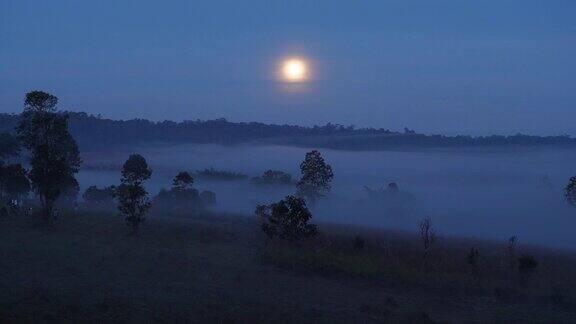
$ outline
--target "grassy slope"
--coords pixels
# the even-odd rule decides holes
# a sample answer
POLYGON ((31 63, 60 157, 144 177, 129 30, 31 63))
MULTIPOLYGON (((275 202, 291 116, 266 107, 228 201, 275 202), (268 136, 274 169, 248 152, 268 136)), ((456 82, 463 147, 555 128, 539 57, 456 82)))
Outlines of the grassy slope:
MULTIPOLYGON (((329 228, 323 242, 332 242, 329 246, 318 250, 310 247, 295 248, 280 244, 264 245, 255 223, 242 218, 222 217, 189 220, 168 218, 148 220, 139 237, 131 237, 119 216, 84 212, 63 216, 54 229, 39 228, 31 219, 0 219, 0 270, 0 322, 27 321, 117 321, 272 322, 417 322, 429 319, 442 322, 530 321, 567 322, 576 319, 570 291, 574 291, 574 257, 560 254, 537 255, 541 262, 541 268, 528 285, 520 287, 489 269, 500 261, 496 256, 486 255, 485 270, 481 267, 477 275, 469 274, 458 261, 464 257, 466 243, 451 241, 439 246, 436 258, 441 261, 431 263, 428 269, 421 269, 414 239, 402 235, 364 231, 368 244, 364 252, 355 252, 347 246, 352 233, 344 227, 329 228), (559 301, 551 297, 556 280, 561 278, 560 288, 570 292, 559 301)), ((494 246, 485 243, 484 250, 495 250, 494 246)))

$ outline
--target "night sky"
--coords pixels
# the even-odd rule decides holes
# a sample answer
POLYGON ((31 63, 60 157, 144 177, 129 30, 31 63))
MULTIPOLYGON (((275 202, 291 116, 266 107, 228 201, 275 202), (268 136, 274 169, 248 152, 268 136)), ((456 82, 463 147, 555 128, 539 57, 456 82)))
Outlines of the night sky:
POLYGON ((397 131, 405 126, 425 133, 466 134, 576 134, 576 0, 518 1, 495 0, 473 1, 409 0, 347 1, 60 1, 0 0, 0 112, 20 112, 25 92, 36 89, 52 92, 60 98, 60 109, 89 112, 112 118, 147 118, 155 120, 213 119, 222 117, 232 121, 252 121, 309 125, 329 122, 388 128, 397 131), (294 56, 306 58, 315 77, 301 84, 290 84, 277 80, 275 73, 281 60, 294 56))

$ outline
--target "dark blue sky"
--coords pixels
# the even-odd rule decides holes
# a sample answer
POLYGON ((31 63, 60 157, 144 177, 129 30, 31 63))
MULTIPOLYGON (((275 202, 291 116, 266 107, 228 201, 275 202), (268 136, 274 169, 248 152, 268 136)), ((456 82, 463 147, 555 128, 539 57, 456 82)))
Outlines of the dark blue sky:
POLYGON ((110 118, 191 119, 209 119, 222 117, 235 121, 255 121, 309 125, 329 122, 399 129, 405 126, 429 133, 507 134, 519 132, 541 134, 576 134, 576 0, 537 1, 523 0, 444 1, 440 0, 318 1, 120 1, 0 0, 0 112, 19 112, 25 92, 34 89, 48 90, 61 98, 61 108, 101 114, 110 118), (297 92, 274 80, 273 74, 279 60, 290 55, 304 56, 312 60, 316 78, 297 92))

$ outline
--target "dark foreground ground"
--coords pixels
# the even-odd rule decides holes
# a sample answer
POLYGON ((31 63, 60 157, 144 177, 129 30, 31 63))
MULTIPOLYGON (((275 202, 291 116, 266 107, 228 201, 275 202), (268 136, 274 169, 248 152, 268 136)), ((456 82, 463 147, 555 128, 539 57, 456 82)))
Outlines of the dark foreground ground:
POLYGON ((312 243, 295 246, 277 243, 265 245, 256 223, 245 218, 216 216, 199 219, 159 218, 148 220, 138 237, 130 236, 120 216, 107 213, 78 211, 61 217, 51 230, 38 225, 33 219, 7 218, 0 220, 0 322, 195 322, 244 323, 267 322, 283 323, 392 322, 412 323, 423 322, 537 322, 560 323, 576 322, 576 258, 566 253, 519 247, 518 254, 529 252, 540 262, 534 273, 522 275, 508 264, 505 244, 488 243, 439 238, 431 256, 423 263, 419 241, 407 234, 371 231, 347 227, 323 226, 324 236, 312 243), (481 251, 477 267, 467 262, 466 254, 472 245, 481 251), (353 236, 360 233, 365 241, 364 250, 353 249, 353 236))

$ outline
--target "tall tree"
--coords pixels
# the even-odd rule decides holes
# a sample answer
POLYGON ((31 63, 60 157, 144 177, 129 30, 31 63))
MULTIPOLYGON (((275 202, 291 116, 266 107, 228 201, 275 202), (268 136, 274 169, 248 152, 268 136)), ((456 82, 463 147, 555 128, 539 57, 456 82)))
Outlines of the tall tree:
POLYGON ((144 222, 145 218, 144 216, 150 207, 150 202, 148 198, 148 194, 143 185, 143 182, 149 179, 152 175, 152 171, 149 167, 144 157, 133 153, 123 165, 121 183, 116 190, 116 194, 119 203, 118 208, 126 217, 126 222, 132 229, 132 234, 137 234, 140 224, 144 222))
POLYGON ((330 184, 333 178, 333 172, 331 166, 325 162, 321 154, 316 150, 307 153, 304 160, 300 165, 301 173, 302 175, 300 180, 297 184, 297 196, 305 198, 311 203, 313 203, 319 198, 324 196, 331 188, 330 184))
POLYGON ((56 111, 56 106, 58 102, 58 98, 48 93, 40 91, 33 91, 26 94, 23 111, 17 131, 22 144, 30 153, 30 161, 31 169, 29 175, 34 191, 38 194, 42 205, 44 218, 48 223, 52 222, 54 205, 62 193, 64 187, 68 184, 76 182, 74 175, 78 172, 81 162, 77 145, 68 128, 68 115, 56 111))

